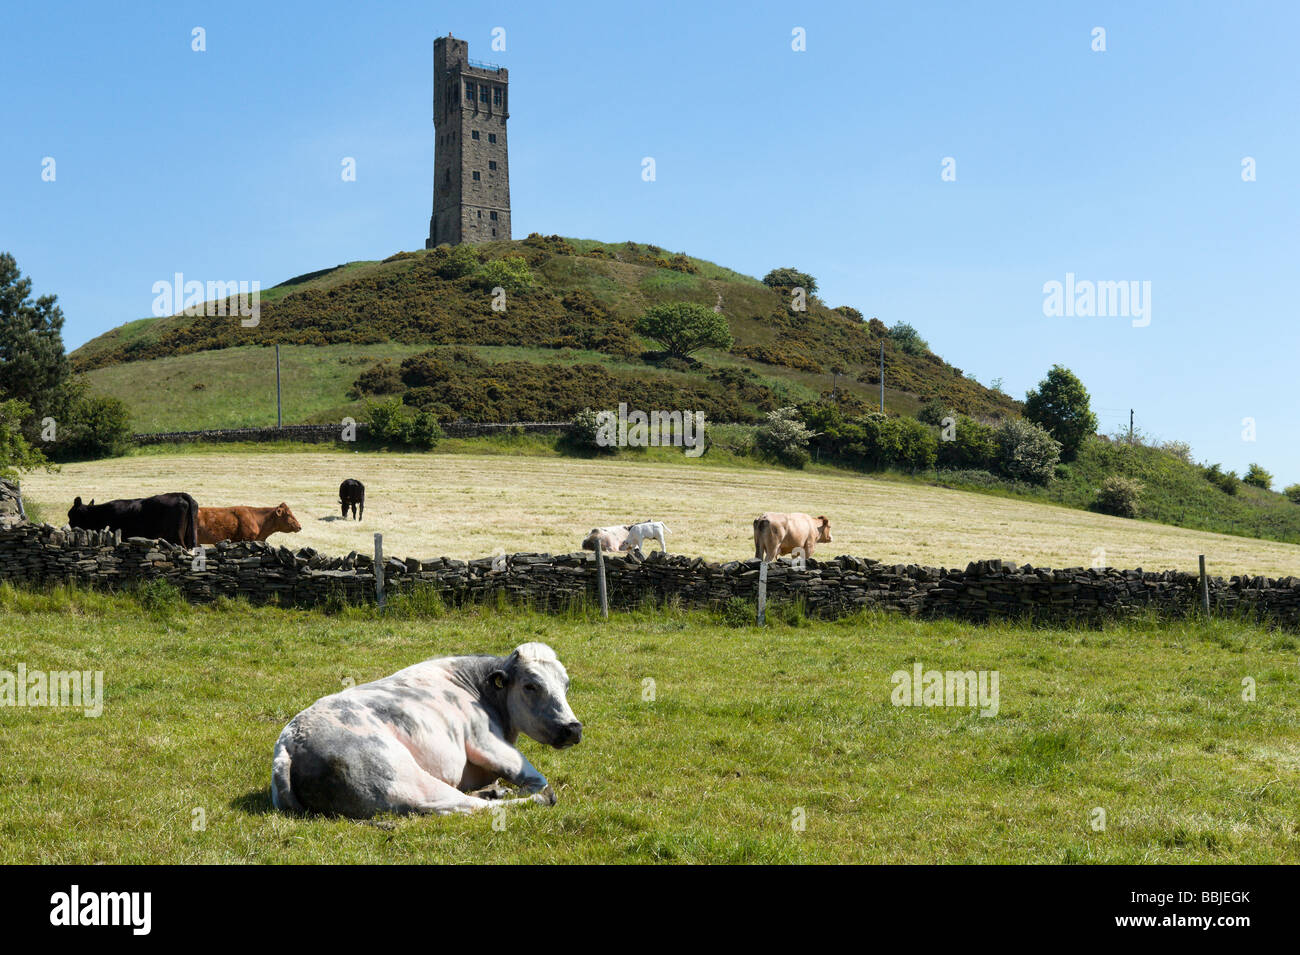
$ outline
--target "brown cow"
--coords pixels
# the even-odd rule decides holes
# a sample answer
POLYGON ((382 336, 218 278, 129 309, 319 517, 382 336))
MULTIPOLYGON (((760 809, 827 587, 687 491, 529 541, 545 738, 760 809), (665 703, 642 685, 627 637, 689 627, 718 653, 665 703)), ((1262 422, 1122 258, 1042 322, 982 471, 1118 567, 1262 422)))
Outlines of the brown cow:
POLYGON ((198 539, 200 544, 214 544, 220 541, 265 541, 271 534, 279 532, 297 532, 301 530, 301 525, 292 513, 288 505, 283 502, 275 507, 199 507, 198 512, 198 539))
POLYGON ((816 543, 830 543, 832 540, 828 518, 824 516, 812 517, 804 513, 789 513, 767 512, 753 522, 756 559, 771 561, 782 555, 798 552, 799 556, 811 557, 816 543))

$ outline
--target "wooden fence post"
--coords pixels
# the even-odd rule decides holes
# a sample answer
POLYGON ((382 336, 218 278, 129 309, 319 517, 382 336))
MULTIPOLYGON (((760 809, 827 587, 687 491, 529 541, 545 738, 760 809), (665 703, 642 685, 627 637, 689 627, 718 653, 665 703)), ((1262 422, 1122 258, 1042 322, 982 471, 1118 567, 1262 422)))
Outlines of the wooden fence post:
POLYGON ((757 597, 757 611, 756 620, 758 626, 764 626, 768 570, 768 563, 765 559, 760 562, 757 597))
POLYGON ((595 556, 597 575, 598 592, 602 618, 608 620, 608 603, 607 588, 602 546, 598 534, 595 543, 595 556))
POLYGON ((377 531, 374 535, 374 567, 375 589, 377 604, 382 609, 385 605, 385 586, 383 564, 382 534, 377 531))
POLYGON ((1206 562, 1205 555, 1199 555, 1200 589, 1202 607, 1204 615, 1209 619, 1210 613, 1210 604, 1208 580, 1206 569, 1206 562))

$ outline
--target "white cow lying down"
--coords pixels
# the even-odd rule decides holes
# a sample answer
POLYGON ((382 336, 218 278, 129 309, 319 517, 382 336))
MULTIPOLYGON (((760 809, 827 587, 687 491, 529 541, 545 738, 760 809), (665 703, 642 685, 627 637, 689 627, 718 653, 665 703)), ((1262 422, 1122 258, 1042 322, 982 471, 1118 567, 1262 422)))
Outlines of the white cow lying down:
POLYGON ((420 662, 385 678, 324 697, 289 721, 275 744, 272 767, 272 799, 276 808, 365 818, 380 813, 469 813, 500 803, 555 803, 555 795, 544 776, 514 747, 520 733, 559 749, 579 743, 582 727, 565 699, 570 677, 552 649, 543 643, 524 643, 507 657, 483 656, 444 657, 420 662), (494 783, 499 777, 520 788, 521 797, 494 801, 470 793, 494 783))

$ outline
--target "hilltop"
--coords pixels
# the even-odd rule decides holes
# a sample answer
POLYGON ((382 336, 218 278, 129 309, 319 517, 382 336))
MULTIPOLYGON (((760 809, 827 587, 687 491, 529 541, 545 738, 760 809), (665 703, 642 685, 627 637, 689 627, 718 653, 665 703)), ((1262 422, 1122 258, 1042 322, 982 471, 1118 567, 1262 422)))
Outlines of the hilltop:
POLYGON ((1016 412, 1019 403, 976 382, 926 348, 903 350, 883 324, 846 305, 834 308, 812 295, 804 312, 791 312, 789 294, 714 263, 648 245, 535 236, 471 247, 397 253, 381 261, 353 262, 300 275, 263 292, 258 326, 245 329, 237 318, 173 316, 132 321, 89 341, 71 355, 96 391, 125 399, 140 431, 269 424, 274 422, 273 367, 259 350, 281 343, 286 365, 286 423, 335 420, 358 409, 365 394, 401 392, 400 363, 423 353, 421 382, 436 388, 430 403, 447 416, 481 420, 553 419, 614 400, 643 401, 647 407, 702 409, 715 420, 752 421, 781 404, 815 399, 833 389, 873 405, 879 399, 879 347, 884 342, 887 410, 908 415, 935 397, 968 414, 995 417, 1016 412), (633 328, 646 307, 669 301, 688 301, 721 308, 736 342, 729 351, 701 351, 694 362, 657 358, 633 328), (505 311, 494 310, 491 289, 518 259, 526 265, 521 282, 511 287, 505 311))

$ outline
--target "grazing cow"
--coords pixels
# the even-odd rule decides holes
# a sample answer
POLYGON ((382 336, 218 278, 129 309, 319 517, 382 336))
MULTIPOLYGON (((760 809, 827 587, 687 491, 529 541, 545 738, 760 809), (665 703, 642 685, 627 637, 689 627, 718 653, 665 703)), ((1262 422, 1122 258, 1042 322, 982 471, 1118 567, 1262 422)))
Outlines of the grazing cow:
POLYGON ((324 697, 289 721, 275 744, 272 765, 272 801, 277 808, 367 818, 378 813, 470 813, 494 805, 492 800, 473 793, 502 779, 518 787, 523 796, 497 802, 553 805, 557 799, 546 778, 514 746, 520 733, 558 749, 578 744, 583 729, 565 698, 570 678, 553 650, 543 643, 524 643, 506 657, 477 655, 437 658, 418 663, 379 680, 324 697))
POLYGON ((626 539, 621 548, 623 550, 633 550, 640 555, 643 542, 650 540, 657 540, 662 550, 666 552, 665 535, 670 531, 661 521, 644 521, 629 526, 626 539))
POLYGON ((343 518, 347 519, 350 507, 353 515, 359 521, 364 513, 365 491, 364 485, 358 480, 349 478, 343 481, 339 488, 339 496, 343 518))
POLYGON ((804 513, 789 513, 767 512, 753 522, 756 559, 771 561, 782 555, 799 551, 802 557, 811 557, 816 543, 830 543, 832 539, 828 518, 824 516, 812 517, 804 513))
POLYGON ((582 542, 582 549, 595 551, 596 540, 600 541, 602 552, 611 553, 621 550, 627 539, 629 530, 631 525, 616 525, 605 527, 593 528, 582 542))
POLYGON ((214 544, 220 541, 265 541, 272 533, 281 532, 295 533, 301 531, 301 525, 292 513, 288 505, 283 502, 275 507, 200 507, 198 515, 198 543, 203 544, 214 544))
POLYGON ((120 530, 123 538, 138 537, 163 540, 189 548, 197 546, 197 527, 199 507, 192 496, 182 491, 134 499, 117 499, 96 505, 93 498, 89 504, 84 504, 80 496, 76 497, 68 513, 68 524, 74 528, 98 530, 107 529, 120 530))

